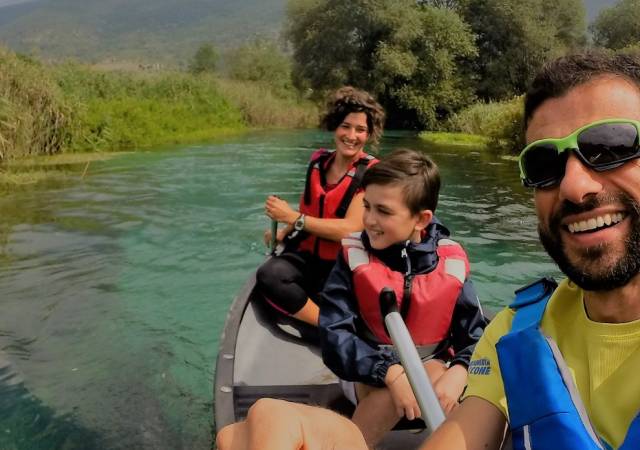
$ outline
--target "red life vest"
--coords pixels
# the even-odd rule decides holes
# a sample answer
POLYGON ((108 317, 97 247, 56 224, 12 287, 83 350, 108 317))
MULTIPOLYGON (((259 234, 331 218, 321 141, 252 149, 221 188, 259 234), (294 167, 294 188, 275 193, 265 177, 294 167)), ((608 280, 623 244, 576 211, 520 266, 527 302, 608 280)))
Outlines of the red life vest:
POLYGON ((458 243, 449 239, 439 239, 437 246, 438 263, 435 268, 427 273, 407 276, 399 272, 392 270, 379 259, 365 249, 359 234, 354 234, 342 240, 344 258, 349 265, 353 275, 353 288, 359 307, 360 315, 374 336, 383 344, 392 344, 386 332, 379 302, 379 295, 384 287, 390 287, 395 291, 399 308, 411 335, 416 345, 430 345, 439 343, 448 338, 454 308, 464 282, 469 273, 469 263, 466 253, 458 243))
MULTIPOLYGON (((299 208, 300 213, 313 217, 324 218, 344 218, 350 203, 360 187, 365 170, 377 161, 373 156, 365 154, 359 159, 351 164, 347 172, 338 183, 332 189, 326 190, 326 170, 335 155, 335 150, 320 149, 312 155, 307 173, 305 189, 300 201, 299 208)), ((311 252, 322 260, 335 260, 340 250, 340 242, 320 238, 308 233, 303 233, 302 239, 298 244, 298 250, 311 252)))

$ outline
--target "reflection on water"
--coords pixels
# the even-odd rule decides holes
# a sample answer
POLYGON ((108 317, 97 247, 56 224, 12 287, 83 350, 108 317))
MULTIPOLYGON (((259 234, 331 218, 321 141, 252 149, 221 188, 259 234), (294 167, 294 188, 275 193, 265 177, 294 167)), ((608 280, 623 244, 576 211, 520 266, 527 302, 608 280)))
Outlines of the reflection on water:
MULTIPOLYGON (((249 273, 264 258, 260 232, 269 225, 263 213, 263 198, 272 192, 294 203, 302 189, 306 163, 312 149, 331 142, 330 136, 319 131, 257 133, 221 143, 130 155, 92 164, 89 176, 76 182, 22 191, 0 199, 0 353, 5 364, 0 371, 0 448, 130 449, 210 449, 212 428, 212 381, 217 342, 229 303, 249 273), (19 373, 19 383, 10 381, 19 373)), ((444 184, 437 214, 466 248, 471 258, 473 278, 484 303, 495 309, 509 301, 515 288, 554 270, 538 243, 529 192, 519 186, 515 163, 489 155, 452 149, 429 149, 407 134, 388 134, 382 152, 401 145, 429 151, 442 168, 444 184)))

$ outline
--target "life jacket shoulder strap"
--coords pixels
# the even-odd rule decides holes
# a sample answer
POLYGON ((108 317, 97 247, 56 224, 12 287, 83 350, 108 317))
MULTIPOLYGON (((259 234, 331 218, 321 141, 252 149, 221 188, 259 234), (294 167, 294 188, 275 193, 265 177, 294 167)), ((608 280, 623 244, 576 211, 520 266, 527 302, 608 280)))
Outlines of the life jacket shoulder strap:
POLYGON ((551 277, 545 277, 529 285, 515 291, 515 296, 514 301, 508 306, 516 311, 512 324, 512 331, 517 331, 531 327, 538 327, 541 321, 548 302, 557 287, 557 283, 551 277))
POLYGON ((438 249, 438 253, 439 257, 444 258, 444 265, 445 273, 458 279, 462 284, 466 281, 468 270, 468 260, 465 252, 460 244, 453 240, 448 238, 443 238, 437 241, 438 249))
POLYGON ((361 266, 369 263, 369 255, 362 242, 360 232, 350 234, 348 237, 342 239, 341 241, 343 248, 343 255, 352 272, 361 266))
POLYGON ((316 168, 320 168, 325 162, 328 159, 335 153, 335 150, 320 149, 312 154, 307 170, 305 182, 304 199, 304 203, 307 205, 311 203, 311 175, 315 167, 316 168))
POLYGON ((375 158, 368 154, 361 158, 355 163, 354 168, 351 169, 348 174, 352 179, 337 209, 335 214, 337 218, 344 218, 353 198, 360 187, 366 170, 370 164, 375 158))

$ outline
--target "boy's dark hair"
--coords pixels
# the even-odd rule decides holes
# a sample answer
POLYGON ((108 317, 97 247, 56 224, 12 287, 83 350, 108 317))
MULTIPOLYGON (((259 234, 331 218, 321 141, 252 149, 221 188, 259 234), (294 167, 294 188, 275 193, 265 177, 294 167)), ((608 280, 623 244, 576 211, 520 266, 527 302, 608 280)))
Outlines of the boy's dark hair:
POLYGON ((576 86, 586 83, 597 77, 610 75, 624 78, 632 82, 640 89, 640 54, 625 54, 594 50, 562 57, 546 63, 540 70, 533 81, 525 97, 524 118, 525 129, 536 110, 546 99, 560 97, 576 86))
POLYGON ((370 185, 399 185, 403 189, 405 202, 412 214, 417 214, 421 211, 427 209, 435 212, 437 205, 441 181, 438 167, 428 155, 409 149, 401 148, 395 150, 389 155, 384 157, 365 172, 362 183, 363 189, 370 185))
POLYGON ((329 131, 335 131, 344 120, 347 115, 351 113, 364 112, 367 117, 367 124, 369 135, 369 139, 374 145, 378 143, 383 131, 385 116, 384 108, 367 92, 350 86, 345 86, 332 93, 327 100, 326 110, 325 114, 321 117, 321 125, 329 131))

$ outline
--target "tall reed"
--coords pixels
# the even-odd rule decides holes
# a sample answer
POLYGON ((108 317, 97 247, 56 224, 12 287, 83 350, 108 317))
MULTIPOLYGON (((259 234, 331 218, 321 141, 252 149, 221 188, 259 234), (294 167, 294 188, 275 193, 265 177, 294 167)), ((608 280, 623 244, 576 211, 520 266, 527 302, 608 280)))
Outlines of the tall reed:
POLYGON ((0 161, 33 154, 52 154, 60 152, 72 139, 69 128, 74 119, 72 106, 55 82, 48 76, 46 68, 40 63, 29 58, 19 56, 0 47, 0 161))

